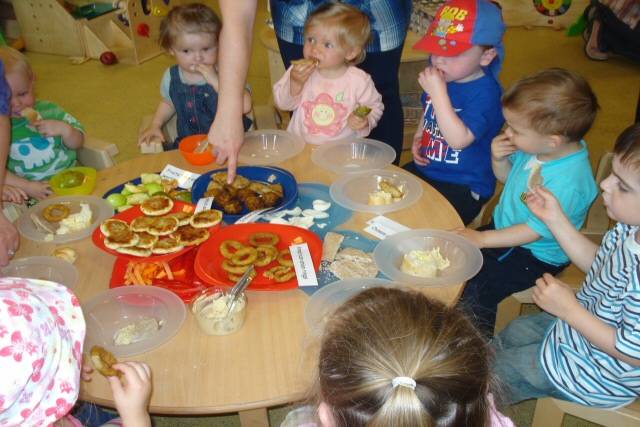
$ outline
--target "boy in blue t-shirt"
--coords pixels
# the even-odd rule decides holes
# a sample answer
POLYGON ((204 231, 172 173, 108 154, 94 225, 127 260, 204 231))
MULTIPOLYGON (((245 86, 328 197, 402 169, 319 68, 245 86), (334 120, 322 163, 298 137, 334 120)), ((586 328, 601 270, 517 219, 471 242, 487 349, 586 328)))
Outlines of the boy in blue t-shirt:
POLYGON ((509 387, 507 398, 510 404, 532 398, 548 396, 574 401, 589 406, 613 408, 628 404, 640 396, 640 124, 626 128, 615 143, 611 174, 601 182, 604 204, 611 219, 619 222, 604 237, 599 248, 575 228, 552 193, 541 187, 533 190, 527 197, 527 203, 532 212, 545 223, 576 266, 588 274, 577 296, 570 287, 548 274, 538 279, 533 294, 534 302, 546 312, 520 317, 509 324, 494 340, 492 344, 496 350, 495 370, 499 379, 509 387))
POLYGON ((502 90, 497 78, 504 56, 502 39, 505 29, 499 7, 487 0, 450 0, 439 9, 427 33, 413 48, 431 53, 430 65, 420 73, 418 80, 424 91, 422 101, 425 108, 422 126, 418 128, 413 140, 412 151, 414 162, 403 167, 422 178, 444 195, 457 211, 465 225, 470 223, 495 191, 495 177, 491 169, 490 143, 499 132, 504 122, 501 112, 500 98, 502 90))
POLYGON ((503 113, 507 123, 506 131, 494 139, 491 146, 493 173, 505 186, 493 216, 493 223, 481 230, 461 229, 459 233, 483 250, 484 263, 479 273, 467 283, 460 304, 472 313, 477 324, 488 336, 492 336, 498 303, 511 294, 532 287, 536 279, 546 272, 557 274, 565 268, 569 259, 545 223, 535 216, 526 204, 526 194, 538 185, 543 185, 556 196, 573 225, 578 229, 582 226, 590 206, 597 195, 597 187, 593 177, 587 147, 582 139, 593 123, 598 107, 597 100, 589 85, 582 77, 562 69, 555 68, 542 71, 519 81, 506 92, 503 98, 503 113))

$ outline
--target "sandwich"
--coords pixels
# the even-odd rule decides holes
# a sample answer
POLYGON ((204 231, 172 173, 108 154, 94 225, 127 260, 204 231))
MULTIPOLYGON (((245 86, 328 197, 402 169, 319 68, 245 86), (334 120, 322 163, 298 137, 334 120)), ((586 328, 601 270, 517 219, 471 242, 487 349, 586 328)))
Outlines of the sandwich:
POLYGON ((42 120, 42 116, 37 111, 30 107, 25 107, 20 113, 20 115, 28 120, 32 124, 38 121, 42 120))
POLYGON ((319 62, 319 60, 315 58, 303 58, 299 59, 290 61, 292 65, 310 66, 309 65, 317 66, 319 62))

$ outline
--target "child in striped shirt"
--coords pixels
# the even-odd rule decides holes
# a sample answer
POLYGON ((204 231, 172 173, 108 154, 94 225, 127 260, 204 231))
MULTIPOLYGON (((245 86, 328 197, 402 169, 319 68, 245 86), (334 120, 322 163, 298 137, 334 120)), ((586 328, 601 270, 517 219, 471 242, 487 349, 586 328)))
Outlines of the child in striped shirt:
POLYGON ((533 300, 545 312, 531 316, 521 317, 512 322, 492 341, 497 353, 495 368, 498 377, 512 389, 506 394, 514 403, 525 399, 549 396, 597 407, 614 408, 629 404, 640 395, 640 123, 626 129, 619 137, 614 147, 614 155, 611 174, 601 183, 605 207, 610 218, 619 222, 604 237, 599 248, 573 227, 552 193, 542 187, 535 188, 527 197, 527 203, 532 212, 545 222, 573 263, 588 274, 579 292, 575 295, 569 286, 548 274, 537 280, 533 300))

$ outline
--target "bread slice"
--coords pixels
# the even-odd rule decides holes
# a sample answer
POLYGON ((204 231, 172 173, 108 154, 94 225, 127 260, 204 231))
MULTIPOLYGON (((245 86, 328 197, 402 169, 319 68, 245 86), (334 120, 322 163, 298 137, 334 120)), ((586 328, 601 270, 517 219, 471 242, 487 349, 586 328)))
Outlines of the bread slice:
POLYGON ((34 123, 38 121, 42 120, 42 116, 34 109, 30 107, 25 107, 20 113, 21 116, 27 119, 30 123, 34 123))
POLYGON ((331 232, 327 232, 323 242, 323 246, 322 261, 333 261, 339 249, 341 244, 344 239, 344 235, 339 233, 331 232))
POLYGON ((318 65, 319 61, 318 59, 314 58, 300 58, 302 59, 293 60, 289 62, 293 65, 301 65, 305 66, 310 65, 318 65))

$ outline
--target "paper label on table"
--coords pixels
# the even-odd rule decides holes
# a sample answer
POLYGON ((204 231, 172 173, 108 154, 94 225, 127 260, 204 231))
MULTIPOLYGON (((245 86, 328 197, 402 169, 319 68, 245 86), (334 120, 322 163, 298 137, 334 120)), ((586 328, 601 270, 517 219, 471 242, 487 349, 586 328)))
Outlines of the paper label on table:
POLYGON ((185 189, 191 189, 194 182, 200 175, 186 170, 181 169, 172 165, 168 164, 162 171, 160 175, 165 178, 174 179, 178 182, 178 186, 185 189))
POLYGON ((377 216, 366 222, 369 225, 363 230, 382 240, 389 236, 400 232, 409 230, 410 228, 403 225, 386 217, 382 216, 377 216))
POLYGON ((199 213, 199 212, 211 209, 212 205, 213 205, 214 197, 205 197, 200 199, 199 199, 196 205, 195 209, 194 214, 199 213))
POLYGON ((318 283, 311 255, 307 243, 301 243, 303 244, 293 245, 289 247, 294 266, 299 287, 308 287, 313 286, 317 287, 318 283))

